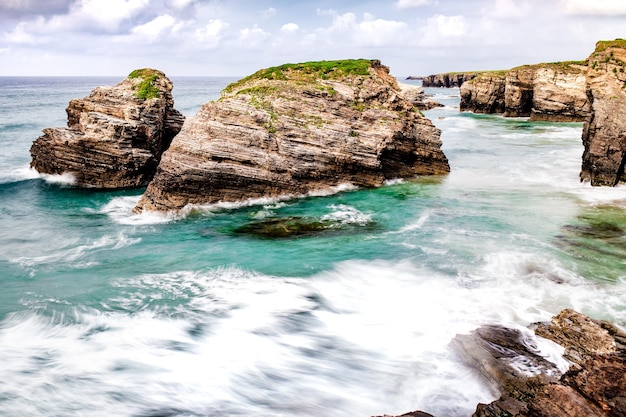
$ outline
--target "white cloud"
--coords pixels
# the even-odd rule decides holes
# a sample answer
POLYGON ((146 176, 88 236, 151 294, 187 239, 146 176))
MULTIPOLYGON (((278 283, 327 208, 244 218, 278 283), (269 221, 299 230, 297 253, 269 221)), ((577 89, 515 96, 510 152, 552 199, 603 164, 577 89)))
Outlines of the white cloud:
POLYGON ((492 8, 488 9, 486 14, 498 18, 518 18, 525 17, 528 13, 530 9, 530 5, 526 2, 517 0, 496 0, 494 5, 492 8))
POLYGON ((620 15, 626 15, 626 1, 622 0, 559 0, 560 5, 564 8, 566 14, 575 15, 590 15, 614 17, 620 15))
POLYGON ((400 9, 412 8, 425 6, 433 3, 431 0, 399 0, 395 3, 395 7, 399 9, 400 9))
POLYGON ((381 46, 390 45, 401 42, 406 39, 405 32, 407 25, 405 22, 380 19, 375 19, 373 15, 366 13, 362 22, 358 24, 358 32, 359 30, 357 41, 362 44, 369 46, 381 46))
MULTIPOLYGON (((32 44, 37 43, 37 38, 25 30, 31 25, 25 22, 21 22, 10 32, 4 34, 3 41, 14 44, 32 44)), ((38 19, 42 21, 42 18, 38 19)))
POLYGON ((297 24, 293 23, 285 23, 281 28, 282 31, 287 32, 296 32, 299 30, 299 26, 297 24))
POLYGON ((130 18, 135 14, 150 5, 150 0, 80 0, 73 5, 68 16, 60 16, 61 23, 67 19, 81 23, 91 23, 108 30, 116 30, 120 23, 130 18))
POLYGON ((176 23, 176 19, 168 14, 159 16, 151 21, 142 25, 137 26, 132 29, 131 33, 141 36, 150 41, 154 41, 159 38, 162 33, 175 31, 174 30, 178 27, 176 23))
POLYGON ((270 37, 270 34, 257 26, 255 24, 253 28, 245 28, 240 30, 239 37, 239 42, 241 46, 246 47, 255 47, 264 42, 268 38, 270 37))
POLYGON ((218 46, 225 33, 225 30, 228 28, 229 24, 225 22, 220 19, 213 19, 208 22, 204 27, 196 30, 195 35, 195 39, 199 42, 210 48, 214 48, 218 46))
POLYGON ((167 4, 175 9, 180 10, 181 10, 187 7, 192 4, 193 4, 193 0, 167 0, 167 4))
POLYGON ((453 16, 435 15, 428 20, 427 26, 440 36, 446 38, 458 38, 467 34, 467 25, 464 16, 460 15, 453 16))
POLYGON ((261 12, 261 16, 264 18, 269 18, 274 17, 277 13, 277 9, 271 7, 261 12))

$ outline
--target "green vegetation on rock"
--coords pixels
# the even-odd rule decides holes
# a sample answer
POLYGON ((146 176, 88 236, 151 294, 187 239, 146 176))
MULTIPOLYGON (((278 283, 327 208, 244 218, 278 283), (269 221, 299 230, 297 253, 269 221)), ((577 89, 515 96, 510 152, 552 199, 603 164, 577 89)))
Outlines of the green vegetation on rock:
POLYGON ((224 93, 230 93, 235 91, 242 86, 250 82, 258 80, 275 80, 309 82, 315 83, 318 80, 330 80, 353 75, 360 76, 367 76, 373 61, 364 59, 356 59, 354 60, 318 61, 293 64, 286 64, 279 66, 260 70, 251 75, 229 85, 224 89, 224 93))
POLYGON ((134 87, 136 91, 136 96, 140 99, 147 100, 145 99, 159 98, 159 89, 155 85, 155 81, 159 80, 160 74, 158 71, 151 69, 139 69, 131 72, 128 76, 129 79, 141 78, 141 82, 134 87))
POLYGON ((626 49, 626 40, 621 38, 618 38, 614 40, 609 40, 597 41, 594 53, 597 53, 602 52, 609 48, 619 48, 626 49))

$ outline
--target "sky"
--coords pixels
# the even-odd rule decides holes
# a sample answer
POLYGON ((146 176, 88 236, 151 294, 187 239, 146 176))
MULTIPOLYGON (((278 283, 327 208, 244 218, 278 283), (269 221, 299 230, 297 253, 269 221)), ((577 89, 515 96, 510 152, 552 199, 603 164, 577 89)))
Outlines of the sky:
POLYGON ((354 58, 380 59, 396 76, 423 75, 445 72, 511 68, 518 65, 567 60, 584 60, 593 50, 596 41, 626 37, 626 0, 303 0, 0 0, 0 76, 36 75, 126 75, 135 69, 148 67, 162 70, 169 76, 245 76, 259 69, 286 63, 354 58))

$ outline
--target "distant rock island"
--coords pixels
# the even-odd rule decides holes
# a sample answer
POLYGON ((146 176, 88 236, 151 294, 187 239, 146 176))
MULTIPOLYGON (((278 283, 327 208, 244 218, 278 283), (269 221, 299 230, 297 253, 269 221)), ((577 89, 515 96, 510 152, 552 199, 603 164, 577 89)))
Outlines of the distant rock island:
POLYGON ((162 72, 151 69, 135 70, 116 86, 95 88, 88 97, 71 100, 66 110, 68 117, 67 128, 44 128, 44 135, 34 141, 30 151, 32 158, 31 166, 41 173, 52 174, 72 174, 76 186, 92 188, 113 189, 146 186, 153 178, 162 154, 183 125, 184 116, 175 109, 171 92, 173 84, 162 72))
POLYGON ((441 149, 440 132, 405 95, 394 77, 389 75, 389 69, 377 60, 345 60, 288 64, 261 70, 225 88, 219 100, 204 104, 196 115, 188 118, 162 159, 157 173, 136 207, 135 211, 150 210, 165 211, 178 210, 188 205, 203 205, 226 201, 233 202, 264 197, 297 196, 347 183, 363 187, 379 186, 389 179, 448 173, 448 161, 441 149))
POLYGON ((424 86, 452 87, 460 86, 461 101, 460 110, 478 113, 502 114, 506 117, 528 117, 533 121, 557 121, 561 122, 584 121, 582 140, 585 149, 582 159, 581 180, 588 181, 594 186, 603 185, 614 186, 621 182, 626 182, 624 167, 626 163, 626 58, 626 39, 598 41, 594 51, 585 61, 569 61, 520 66, 509 70, 465 73, 445 73, 424 77, 424 86))

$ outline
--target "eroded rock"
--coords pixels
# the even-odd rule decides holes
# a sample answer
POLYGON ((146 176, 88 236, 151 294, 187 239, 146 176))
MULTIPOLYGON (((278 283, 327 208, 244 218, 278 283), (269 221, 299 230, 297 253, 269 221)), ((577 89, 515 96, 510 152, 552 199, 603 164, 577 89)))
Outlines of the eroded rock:
POLYGON ((135 210, 178 210, 187 205, 208 204, 224 201, 239 201, 262 197, 295 196, 345 183, 366 187, 380 186, 387 179, 448 173, 449 165, 441 149, 440 132, 402 93, 395 79, 389 75, 388 69, 375 60, 350 60, 286 65, 262 70, 227 87, 218 101, 204 104, 195 116, 188 118, 162 159, 157 174, 146 190, 135 210))
POLYGON ((173 108, 174 102, 171 94, 172 83, 162 72, 150 69, 141 69, 133 72, 120 83, 112 87, 97 87, 85 98, 71 100, 66 110, 68 117, 67 128, 44 128, 44 135, 35 140, 30 150, 32 157, 31 167, 44 174, 72 174, 77 186, 110 189, 146 186, 152 178, 162 155, 182 126, 185 117, 173 108))
POLYGON ((596 44, 596 49, 588 59, 589 63, 587 74, 587 94, 591 102, 592 114, 584 124, 582 139, 585 148, 582 160, 582 167, 580 176, 583 181, 589 181, 593 185, 604 185, 613 186, 626 181, 626 175, 624 168, 626 160, 626 40, 619 39, 612 41, 601 41, 596 44))

